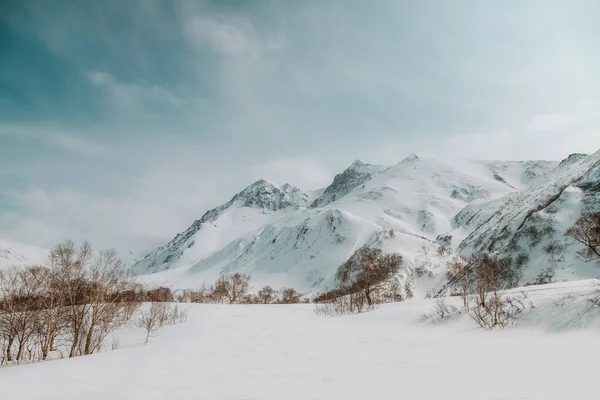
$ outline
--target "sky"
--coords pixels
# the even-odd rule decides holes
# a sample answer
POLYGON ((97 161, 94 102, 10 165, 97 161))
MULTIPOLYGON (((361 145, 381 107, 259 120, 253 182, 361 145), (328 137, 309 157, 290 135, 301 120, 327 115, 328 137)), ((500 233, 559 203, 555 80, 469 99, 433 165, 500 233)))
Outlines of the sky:
POLYGON ((600 2, 547 0, 490 2, 442 1, 281 0, 227 1, 108 0, 95 2, 71 0, 37 1, 1 0, 0 5, 0 237, 4 239, 47 247, 68 238, 91 241, 96 247, 110 247, 141 254, 170 239, 209 209, 222 203, 256 179, 265 178, 282 184, 289 182, 309 191, 324 186, 356 159, 379 164, 394 164, 411 153, 482 159, 562 159, 574 152, 590 153, 600 149, 600 24, 600 2))

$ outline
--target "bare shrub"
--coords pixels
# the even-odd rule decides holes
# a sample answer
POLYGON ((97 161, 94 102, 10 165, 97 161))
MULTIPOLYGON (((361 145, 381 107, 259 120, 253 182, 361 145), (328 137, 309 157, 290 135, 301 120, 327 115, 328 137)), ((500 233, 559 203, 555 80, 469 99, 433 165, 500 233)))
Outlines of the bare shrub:
POLYGON ((536 277, 536 279, 531 283, 526 284, 528 285, 540 285, 549 284, 554 282, 555 273, 555 269, 553 267, 549 266, 550 267, 545 268, 540 271, 536 277))
POLYGON ((213 301, 211 296, 214 291, 214 287, 210 286, 202 285, 199 289, 195 290, 184 290, 178 298, 177 300, 180 302, 199 303, 209 303, 213 301))
POLYGON ((404 293, 406 298, 408 299, 414 297, 414 293, 412 287, 412 283, 410 279, 407 279, 404 285, 404 293))
POLYGON ((295 304, 300 303, 300 300, 302 296, 303 295, 295 290, 296 289, 290 288, 283 288, 281 291, 280 303, 283 304, 295 304))
POLYGON ((176 305, 172 308, 170 317, 168 323, 172 325, 176 324, 185 323, 187 320, 189 313, 189 309, 185 309, 179 308, 180 307, 176 305))
POLYGON ((369 305, 363 292, 359 292, 337 297, 329 301, 317 303, 315 306, 315 312, 318 315, 333 316, 355 313, 360 313, 372 310, 376 308, 378 304, 369 305))
POLYGON ((368 305, 373 305, 373 294, 379 292, 387 281, 391 280, 396 273, 403 260, 401 255, 396 253, 390 254, 383 254, 381 249, 365 246, 360 249, 347 261, 339 267, 336 273, 336 278, 340 290, 346 294, 350 293, 363 292, 367 301, 368 305))
POLYGON ((440 319, 443 319, 450 315, 455 314, 459 311, 458 310, 455 306, 446 304, 446 299, 443 297, 439 297, 441 298, 436 298, 435 303, 435 310, 440 319))
POLYGON ((514 281, 513 272, 511 269, 511 259, 498 259, 497 257, 487 254, 477 254, 472 256, 471 260, 473 267, 475 281, 475 285, 481 306, 486 307, 487 292, 494 292, 497 296, 498 292, 514 286, 514 281))
POLYGON ((249 286, 250 276, 244 274, 237 273, 227 276, 221 276, 215 285, 213 292, 213 297, 216 299, 226 299, 231 304, 239 303, 248 292, 249 286))
MULTIPOLYGON (((339 267, 336 274, 337 288, 316 295, 313 300, 316 304, 315 312, 320 315, 339 315, 351 313, 358 313, 373 310, 378 304, 402 300, 399 284, 393 279, 403 258, 398 254, 383 255, 381 250, 367 247, 362 247, 350 259, 339 267)), ((407 292, 411 293, 412 289, 409 283, 407 292)), ((300 295, 296 294, 295 299, 299 300, 300 295)))
POLYGON ((189 310, 180 309, 179 305, 161 302, 153 302, 147 308, 143 309, 137 321, 137 326, 144 329, 146 334, 145 339, 145 344, 147 344, 149 340, 158 330, 166 325, 171 325, 185 322, 187 319, 189 310))
POLYGON ((437 249, 436 251, 438 255, 438 256, 443 257, 451 252, 450 248, 447 247, 443 245, 440 245, 437 249))
POLYGON ((585 262, 595 261, 598 266, 600 266, 600 213, 588 213, 583 215, 576 221, 574 225, 565 232, 565 236, 569 237, 573 241, 581 244, 585 247, 577 253, 585 262))
POLYGON ((429 249, 424 245, 419 251, 416 259, 414 269, 414 273, 418 276, 416 277, 421 277, 425 276, 429 278, 433 278, 434 274, 431 269, 432 267, 432 263, 429 249))
POLYGON ((527 254, 523 253, 519 253, 516 258, 515 261, 515 266, 522 269, 529 261, 529 257, 527 254))
POLYGON ((173 302, 174 298, 173 294, 170 288, 166 287, 160 287, 146 291, 146 295, 144 300, 148 302, 173 302))
MULTIPOLYGON (((515 323, 521 313, 528 307, 523 300, 515 297, 505 297, 489 294, 485 307, 478 303, 474 303, 471 308, 469 315, 479 326, 485 329, 492 329, 497 327, 504 328, 509 326, 515 323)), ((529 307, 533 308, 533 304, 529 302, 529 307)))
POLYGON ((273 303, 277 301, 277 292, 270 286, 265 286, 259 290, 257 295, 258 299, 258 303, 263 304, 269 304, 273 303))
POLYGON ((151 336, 161 327, 160 323, 161 315, 164 315, 164 311, 167 306, 167 303, 159 303, 153 302, 148 309, 142 310, 141 314, 138 320, 138 327, 143 328, 146 333, 145 340, 145 344, 147 344, 151 336))
POLYGON ((565 249, 565 245, 560 242, 556 240, 553 240, 543 247, 543 250, 550 255, 554 255, 555 256, 564 253, 565 249))
POLYGON ((467 312, 469 308, 468 296, 472 288, 473 280, 469 268, 472 266, 460 257, 454 257, 449 265, 448 272, 448 279, 453 280, 457 283, 459 288, 458 295, 460 295, 463 301, 463 307, 467 312))
POLYGON ((520 267, 516 267, 510 258, 500 259, 490 254, 475 254, 465 262, 455 260, 449 267, 449 277, 459 285, 464 307, 474 321, 484 328, 504 327, 510 325, 525 308, 524 304, 519 299, 503 296, 506 290, 516 285, 520 278, 520 267), (470 297, 471 290, 475 293, 475 297, 470 297))

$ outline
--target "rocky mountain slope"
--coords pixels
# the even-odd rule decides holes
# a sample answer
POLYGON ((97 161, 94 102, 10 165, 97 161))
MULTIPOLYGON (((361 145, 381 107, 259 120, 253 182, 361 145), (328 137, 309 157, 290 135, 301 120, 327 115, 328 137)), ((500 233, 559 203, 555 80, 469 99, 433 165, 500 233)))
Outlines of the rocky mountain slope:
MULTIPOLYGON (((577 247, 564 238, 564 233, 575 222, 582 212, 600 212, 600 151, 590 156, 575 154, 564 160, 544 178, 535 180, 524 190, 512 193, 493 201, 470 205, 457 214, 453 221, 458 237, 465 237, 457 245, 457 251, 464 255, 476 252, 493 252, 516 260, 520 255, 527 268, 523 268, 524 282, 532 282, 540 271, 544 269, 553 272, 558 280, 571 280, 592 277, 598 274, 593 264, 585 263, 578 259, 576 252, 577 247)), ((452 231, 446 237, 452 236, 452 231)))
POLYGON ((137 274, 150 273, 169 269, 174 266, 197 261, 215 251, 220 249, 235 239, 262 226, 270 221, 275 220, 289 212, 307 206, 309 199, 308 194, 289 184, 281 186, 265 180, 259 180, 237 194, 228 202, 207 212, 198 220, 194 221, 191 226, 168 243, 134 263, 133 270, 137 274))
POLYGON ((193 287, 205 282, 212 282, 221 273, 245 272, 252 275, 254 285, 292 286, 304 291, 319 290, 332 286, 335 269, 361 246, 368 243, 404 255, 405 262, 399 274, 399 280, 412 279, 417 294, 423 294, 443 283, 448 262, 455 252, 467 255, 476 251, 496 251, 502 256, 518 257, 520 253, 539 247, 541 251, 532 253, 523 268, 523 283, 532 279, 551 262, 557 269, 556 278, 563 280, 596 276, 593 267, 576 261, 574 246, 567 247, 562 236, 584 209, 595 209, 599 182, 598 167, 599 153, 590 156, 573 155, 561 162, 545 161, 461 161, 411 155, 392 167, 371 165, 357 160, 312 199, 309 194, 288 184, 282 186, 263 180, 256 182, 236 195, 228 202, 208 212, 170 242, 135 263, 132 269, 148 282, 179 287, 193 287), (534 246, 523 232, 537 232, 545 234, 534 246), (554 233, 549 237, 548 219, 553 219, 554 233), (451 251, 438 251, 441 245, 451 251))

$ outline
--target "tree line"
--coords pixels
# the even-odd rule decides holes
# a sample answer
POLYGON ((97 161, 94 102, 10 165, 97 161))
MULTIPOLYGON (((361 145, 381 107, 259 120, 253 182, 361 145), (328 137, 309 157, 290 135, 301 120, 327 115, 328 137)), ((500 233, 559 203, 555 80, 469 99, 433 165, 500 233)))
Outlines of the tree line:
POLYGON ((129 325, 141 327, 146 331, 146 343, 156 330, 165 325, 185 321, 188 313, 169 302, 249 304, 290 304, 310 301, 293 288, 274 289, 269 286, 262 287, 257 293, 250 293, 250 275, 236 273, 231 275, 220 276, 214 285, 204 286, 197 290, 187 290, 176 292, 167 287, 148 288, 134 281, 114 250, 103 250, 94 255, 91 245, 85 242, 78 247, 70 240, 57 246, 51 250, 44 265, 13 267, 0 270, 0 365, 47 360, 53 352, 55 357, 74 357, 96 353, 106 347, 106 340, 115 331, 129 325), (145 309, 142 303, 150 303, 145 309))
POLYGON ((135 289, 127 275, 123 264, 114 250, 101 251, 94 257, 89 243, 84 243, 78 248, 70 241, 55 247, 50 253, 46 265, 21 268, 12 267, 0 271, 0 363, 46 360, 51 352, 57 352, 65 358, 91 354, 101 350, 108 335, 126 324, 133 318, 141 303, 130 296, 135 289))

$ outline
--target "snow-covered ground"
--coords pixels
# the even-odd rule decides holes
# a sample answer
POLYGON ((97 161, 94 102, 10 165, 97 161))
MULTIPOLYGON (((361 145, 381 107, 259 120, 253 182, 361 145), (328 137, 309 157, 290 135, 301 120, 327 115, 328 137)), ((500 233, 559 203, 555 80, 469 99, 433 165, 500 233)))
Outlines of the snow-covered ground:
MULTIPOLYGON (((516 326, 500 331, 481 331, 465 314, 434 322, 431 317, 424 321, 422 314, 435 314, 432 300, 414 300, 384 306, 371 313, 333 317, 317 316, 312 305, 275 306, 239 305, 191 305, 188 321, 184 324, 166 327, 146 346, 141 345, 143 332, 133 329, 120 333, 122 348, 96 355, 0 369, 0 399, 94 400, 141 399, 274 399, 278 400, 341 399, 519 399, 538 400, 597 399, 597 345, 600 338, 600 307, 592 305, 589 299, 598 294, 598 285, 589 280, 513 290, 512 295, 520 295, 523 289, 535 307, 526 311, 516 326)), ((460 299, 452 298, 448 301, 459 303, 460 299)))

